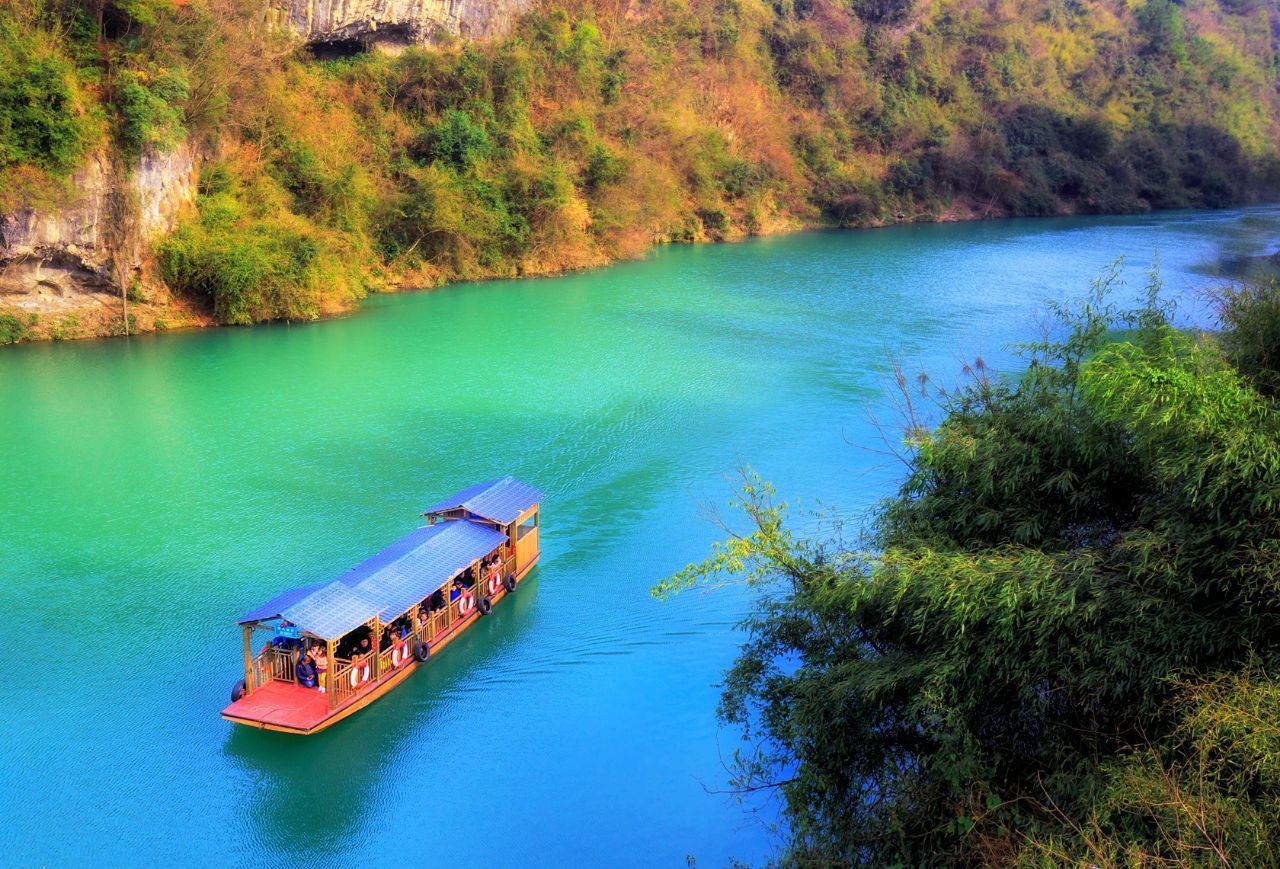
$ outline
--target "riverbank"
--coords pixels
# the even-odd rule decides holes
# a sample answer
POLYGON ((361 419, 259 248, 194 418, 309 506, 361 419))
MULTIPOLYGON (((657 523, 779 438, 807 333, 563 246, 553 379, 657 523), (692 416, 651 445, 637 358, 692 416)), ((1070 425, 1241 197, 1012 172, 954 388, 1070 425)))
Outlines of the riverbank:
MULTIPOLYGON (((157 298, 134 296, 129 299, 103 292, 83 295, 78 300, 54 293, 31 299, 27 305, 0 304, 0 345, 47 341, 83 340, 179 330, 213 328, 226 326, 192 300, 164 293, 157 298), (127 334, 123 324, 126 309, 129 317, 127 334)), ((739 233, 717 239, 657 240, 634 256, 586 262, 572 268, 531 265, 526 269, 514 272, 481 274, 465 280, 444 280, 431 284, 432 275, 420 269, 411 274, 387 275, 375 291, 375 295, 436 291, 479 281, 518 278, 545 278, 605 267, 622 261, 642 259, 660 246, 670 244, 732 244, 754 238, 824 230, 852 232, 901 226, 1008 220, 1014 217, 980 212, 977 206, 955 206, 937 215, 900 215, 891 220, 878 220, 854 227, 843 227, 826 220, 777 219, 753 234, 739 233)), ((289 322, 305 323, 346 316, 360 309, 363 299, 353 299, 342 305, 330 306, 311 318, 289 322)), ((1268 255, 1253 260, 1280 269, 1280 255, 1268 255)), ((1043 216, 1047 218, 1075 216, 1067 213, 1043 216)))
POLYGON ((0 340, 67 338, 205 325, 314 320, 349 311, 369 293, 489 278, 561 273, 642 256, 655 242, 722 241, 817 225, 857 226, 975 217, 1134 213, 1157 209, 1222 207, 1280 187, 1280 98, 1273 85, 1272 10, 1240 4, 1188 8, 1163 0, 1063 15, 1056 0, 1032 0, 1017 9, 871 0, 852 4, 661 0, 623 6, 597 0, 508 6, 489 41, 425 40, 395 50, 316 51, 315 34, 262 24, 258 0, 198 0, 115 5, 110 22, 82 22, 63 4, 41 0, 0 12, 0 231, 0 340))
MULTIPOLYGON (((145 295, 135 290, 123 296, 106 291, 67 293, 53 284, 36 292, 0 297, 0 346, 31 342, 97 339, 178 330, 226 327, 200 301, 176 295, 163 286, 154 286, 145 295)), ((733 244, 753 238, 821 230, 857 231, 895 225, 960 222, 1004 217, 977 214, 974 208, 952 208, 941 214, 872 221, 856 227, 838 225, 830 220, 778 218, 762 223, 755 232, 734 231, 713 239, 701 234, 681 240, 661 238, 628 255, 580 258, 574 265, 566 266, 547 261, 522 263, 518 269, 475 273, 467 278, 442 279, 436 271, 420 266, 405 274, 388 274, 384 268, 370 290, 373 295, 436 291, 466 283, 515 278, 545 278, 605 267, 619 262, 643 259, 659 246, 670 244, 733 244)), ((315 316, 297 320, 282 318, 274 322, 308 323, 349 315, 360 308, 364 296, 324 306, 315 316)))

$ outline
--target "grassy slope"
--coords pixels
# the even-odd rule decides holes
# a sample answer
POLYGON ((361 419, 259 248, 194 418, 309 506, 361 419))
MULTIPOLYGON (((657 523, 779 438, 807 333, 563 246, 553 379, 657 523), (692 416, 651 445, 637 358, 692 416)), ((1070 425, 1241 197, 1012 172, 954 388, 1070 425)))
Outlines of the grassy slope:
POLYGON ((99 30, 96 1, 48 0, 43 14, 0 14, 0 207, 43 196, 104 136, 124 154, 191 135, 209 146, 198 211, 158 248, 156 276, 227 323, 309 318, 346 307, 371 289, 498 275, 546 273, 637 255, 655 241, 715 240, 815 223, 859 225, 891 221, 1226 205, 1277 189, 1276 15, 1260 0, 1147 0, 1132 4, 1115 0, 662 0, 624 5, 595 0, 529 14, 505 41, 318 63, 258 26, 252 0, 106 0, 99 30))

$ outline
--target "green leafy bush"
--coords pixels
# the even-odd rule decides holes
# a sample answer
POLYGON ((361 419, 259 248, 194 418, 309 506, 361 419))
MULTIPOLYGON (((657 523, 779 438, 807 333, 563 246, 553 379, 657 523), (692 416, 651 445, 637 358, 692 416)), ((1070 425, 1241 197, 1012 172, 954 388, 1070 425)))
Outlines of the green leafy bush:
POLYGON ((202 173, 202 194, 198 202, 198 214, 182 222, 176 231, 159 245, 159 263, 162 276, 175 291, 193 298, 206 300, 218 322, 241 325, 274 319, 305 320, 319 316, 327 299, 362 296, 369 283, 344 236, 328 232, 292 214, 281 205, 287 194, 256 176, 248 184, 227 164, 214 164, 202 173))
POLYGON ((20 315, 0 313, 0 345, 18 343, 29 338, 32 328, 38 323, 38 316, 34 314, 26 315, 20 315))
POLYGON ((1188 59, 1188 49, 1186 41, 1185 26, 1177 5, 1171 0, 1146 0, 1135 12, 1135 18, 1141 31, 1146 39, 1146 49, 1149 53, 1167 56, 1180 63, 1185 63, 1188 59))
POLYGON ((584 178, 584 183, 587 190, 594 191, 622 180, 626 173, 626 164, 624 160, 616 155, 604 143, 597 143, 591 148, 587 161, 584 178))
POLYGON ((492 144, 488 134, 483 126, 474 122, 466 112, 458 109, 448 109, 430 129, 426 151, 431 159, 438 160, 456 169, 469 169, 492 152, 492 144))
POLYGON ((123 70, 119 74, 116 86, 116 97, 121 121, 120 132, 122 143, 127 150, 136 154, 148 145, 167 150, 179 143, 187 133, 183 124, 183 105, 191 94, 186 74, 182 69, 153 69, 149 70, 123 70))
POLYGON ((75 168, 96 135, 96 123, 83 105, 75 71, 71 63, 49 45, 50 38, 38 30, 23 27, 0 10, 0 169, 19 164, 30 164, 58 175, 65 175, 75 168))
POLYGON ((1260 391, 1273 398, 1280 398, 1280 288, 1275 277, 1254 283, 1227 285, 1214 291, 1211 296, 1223 327, 1222 346, 1232 364, 1260 391))
POLYGON ((319 248, 315 240, 304 233, 291 231, 265 221, 254 221, 235 227, 184 227, 166 240, 161 251, 162 274, 170 285, 182 293, 211 300, 214 315, 220 322, 241 325, 269 319, 312 319, 318 314, 318 306, 312 285, 319 248))

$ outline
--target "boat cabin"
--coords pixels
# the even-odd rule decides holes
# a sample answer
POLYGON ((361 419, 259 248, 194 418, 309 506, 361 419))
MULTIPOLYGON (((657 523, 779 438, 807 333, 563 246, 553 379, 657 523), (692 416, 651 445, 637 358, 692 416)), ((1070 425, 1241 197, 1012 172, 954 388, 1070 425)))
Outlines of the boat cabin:
POLYGON ((333 580, 289 589, 241 616, 244 673, 221 716, 230 721, 258 728, 304 734, 317 732, 351 714, 385 693, 519 586, 539 559, 538 520, 542 492, 510 476, 465 489, 429 507, 423 514, 429 522, 333 580))

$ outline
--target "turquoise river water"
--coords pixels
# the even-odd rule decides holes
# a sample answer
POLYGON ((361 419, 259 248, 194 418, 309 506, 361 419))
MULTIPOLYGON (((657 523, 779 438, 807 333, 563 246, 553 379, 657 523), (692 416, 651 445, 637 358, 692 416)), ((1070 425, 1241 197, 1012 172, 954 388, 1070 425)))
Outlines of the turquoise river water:
POLYGON ((1195 291, 1212 283, 1222 264, 1275 249, 1280 208, 931 226, 769 238, 736 245, 665 248, 644 261, 557 279, 495 282, 375 299, 351 318, 320 323, 8 348, 0 353, 0 757, 0 860, 7 864, 662 866, 764 860, 777 843, 769 800, 740 805, 719 791, 738 735, 715 724, 716 684, 739 642, 734 626, 750 602, 738 588, 656 602, 647 591, 656 580, 704 554, 717 533, 699 505, 726 501, 736 467, 750 462, 788 501, 858 512, 890 491, 899 471, 875 451, 866 408, 877 406, 885 353, 899 351, 945 380, 973 353, 1008 371, 1011 342, 1033 337, 1042 301, 1079 293, 1119 255, 1133 295, 1158 249, 1166 284, 1192 321, 1205 316, 1195 291), (541 565, 522 589, 393 693, 323 734, 302 738, 236 728, 217 717, 241 666, 237 615, 285 587, 330 578, 414 527, 421 507, 463 485, 512 472, 544 489, 541 565))

